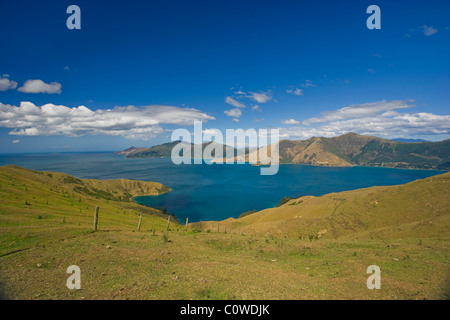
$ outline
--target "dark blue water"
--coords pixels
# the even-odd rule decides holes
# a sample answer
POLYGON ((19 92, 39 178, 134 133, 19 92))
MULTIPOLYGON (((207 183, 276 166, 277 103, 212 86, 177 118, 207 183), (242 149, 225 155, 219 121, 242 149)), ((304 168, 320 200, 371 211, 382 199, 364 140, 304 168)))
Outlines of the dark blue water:
POLYGON ((127 159, 123 156, 106 153, 76 153, 66 154, 0 155, 0 165, 12 164, 36 170, 64 172, 80 178, 107 179, 121 178, 161 182, 173 189, 170 193, 159 196, 137 197, 136 202, 160 208, 166 208, 182 222, 188 217, 190 221, 221 220, 230 217, 238 217, 241 213, 252 210, 259 210, 275 206, 283 196, 313 195, 317 196, 332 192, 336 192, 372 186, 401 184, 441 173, 444 171, 411 170, 367 167, 333 168, 299 165, 281 165, 278 174, 271 176, 260 176, 260 167, 248 165, 217 165, 174 165, 170 159, 127 159))

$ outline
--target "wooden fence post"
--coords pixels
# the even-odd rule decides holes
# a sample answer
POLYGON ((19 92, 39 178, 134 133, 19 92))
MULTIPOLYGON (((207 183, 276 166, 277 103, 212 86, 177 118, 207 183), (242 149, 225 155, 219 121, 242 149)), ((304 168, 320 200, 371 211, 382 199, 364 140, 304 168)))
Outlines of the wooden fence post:
POLYGON ((187 231, 188 227, 188 218, 186 218, 186 222, 185 231, 187 231))
POLYGON ((140 212, 140 214, 138 226, 138 232, 140 232, 142 219, 142 212, 140 212))
POLYGON ((97 231, 98 217, 99 212, 99 208, 97 205, 95 208, 94 222, 93 231, 95 232, 97 231))
POLYGON ((169 231, 170 219, 170 213, 168 216, 168 219, 166 231, 168 232, 169 231))
POLYGON ((219 224, 217 224, 217 231, 219 234, 219 224))

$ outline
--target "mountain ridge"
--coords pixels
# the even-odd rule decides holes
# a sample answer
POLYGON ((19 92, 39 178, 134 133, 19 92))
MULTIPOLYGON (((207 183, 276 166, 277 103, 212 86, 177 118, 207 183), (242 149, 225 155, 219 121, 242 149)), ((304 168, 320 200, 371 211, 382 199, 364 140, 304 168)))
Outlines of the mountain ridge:
MULTIPOLYGON (((131 147, 122 151, 115 152, 115 154, 124 155, 128 158, 162 158, 171 157, 172 149, 177 145, 184 142, 179 140, 171 142, 165 143, 148 148, 139 147, 141 148, 131 147)), ((205 149, 208 146, 215 144, 219 145, 219 147, 222 147, 223 154, 226 155, 228 148, 235 156, 237 151, 235 148, 226 145, 213 142, 203 142, 202 145, 202 154, 205 149)), ((185 142, 187 151, 193 153, 195 144, 185 142)))
MULTIPOLYGON (((407 142, 391 140, 368 135, 361 135, 354 133, 347 133, 340 136, 328 138, 324 137, 314 137, 304 140, 279 140, 278 145, 281 164, 301 164, 336 167, 361 166, 386 167, 412 169, 425 169, 450 170, 450 139, 437 142, 407 142)), ((125 154, 127 158, 142 157, 170 157, 172 148, 180 141, 176 141, 148 148, 130 148, 118 153, 125 154)), ((270 154, 272 145, 250 152, 246 152, 245 161, 247 162, 253 157, 260 163, 264 163, 262 154, 270 154)), ((234 155, 234 160, 238 160, 235 148, 234 155)), ((231 147, 224 145, 224 156, 226 155, 225 149, 231 147)), ((211 142, 203 143, 203 149, 211 142)))

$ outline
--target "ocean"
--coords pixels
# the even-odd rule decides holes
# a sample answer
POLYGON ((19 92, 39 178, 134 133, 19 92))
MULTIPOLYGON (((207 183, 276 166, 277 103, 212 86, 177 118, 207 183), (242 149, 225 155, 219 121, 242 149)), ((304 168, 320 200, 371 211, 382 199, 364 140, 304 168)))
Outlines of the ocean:
POLYGON ((241 214, 248 211, 259 210, 275 206, 285 196, 294 197, 305 195, 319 196, 324 194, 373 186, 392 185, 402 184, 415 180, 442 173, 444 171, 398 169, 369 167, 336 168, 289 164, 281 165, 277 174, 272 176, 260 176, 260 167, 247 164, 174 165, 169 158, 136 158, 128 159, 123 156, 110 153, 51 153, 47 154, 34 154, 0 155, 0 165, 10 164, 36 170, 63 172, 80 178, 99 179, 116 179, 121 178, 159 182, 171 188, 171 192, 158 196, 135 197, 135 201, 141 204, 159 208, 164 208, 175 215, 181 223, 188 217, 190 222, 213 220, 221 220, 231 217, 237 218, 241 214))

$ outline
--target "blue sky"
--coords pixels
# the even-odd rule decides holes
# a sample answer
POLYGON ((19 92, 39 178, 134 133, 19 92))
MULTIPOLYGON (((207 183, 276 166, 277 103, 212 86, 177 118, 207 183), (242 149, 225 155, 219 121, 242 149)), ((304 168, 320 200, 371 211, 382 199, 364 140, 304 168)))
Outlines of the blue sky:
POLYGON ((450 83, 449 78, 450 36, 450 3, 446 1, 282 1, 79 1, 0 1, 0 148, 2 153, 117 150, 132 146, 149 146, 170 140, 171 130, 181 127, 191 128, 192 120, 203 120, 205 128, 279 128, 282 138, 303 139, 313 136, 334 136, 350 131, 390 138, 420 138, 433 141, 450 138, 450 83), (367 6, 377 4, 381 10, 381 30, 369 30, 366 26, 367 6), (73 3, 81 8, 81 30, 68 30, 66 8, 73 3))

